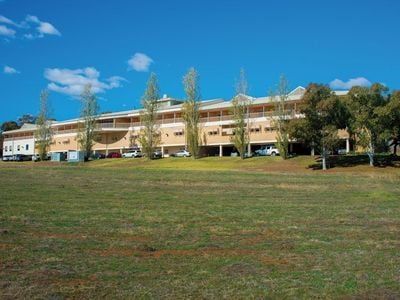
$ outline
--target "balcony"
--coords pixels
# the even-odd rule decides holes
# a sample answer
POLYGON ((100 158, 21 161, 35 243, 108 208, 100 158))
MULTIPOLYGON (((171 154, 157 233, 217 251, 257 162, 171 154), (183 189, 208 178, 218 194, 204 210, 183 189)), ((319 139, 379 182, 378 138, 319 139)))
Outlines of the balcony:
POLYGON ((95 129, 99 131, 126 131, 131 125, 131 123, 121 123, 115 122, 117 123, 96 123, 95 129))

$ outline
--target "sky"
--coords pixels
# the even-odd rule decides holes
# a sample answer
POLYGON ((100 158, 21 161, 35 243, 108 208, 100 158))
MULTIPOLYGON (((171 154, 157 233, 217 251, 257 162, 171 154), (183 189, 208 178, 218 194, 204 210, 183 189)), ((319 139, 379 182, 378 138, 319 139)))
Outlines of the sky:
POLYGON ((180 99, 185 98, 181 79, 191 66, 200 73, 200 87, 203 100, 218 98, 231 99, 235 92, 235 84, 241 68, 245 68, 250 95, 256 97, 266 96, 284 73, 292 89, 314 82, 330 85, 334 89, 347 89, 354 85, 369 85, 374 82, 384 83, 392 90, 400 88, 398 81, 400 68, 400 1, 392 0, 316 1, 212 0, 193 1, 187 0, 115 0, 111 1, 101 0, 0 0, 0 122, 14 120, 26 113, 37 115, 39 108, 39 95, 42 90, 49 89, 53 117, 59 121, 78 117, 80 110, 79 96, 85 84, 91 83, 96 94, 101 112, 114 112, 138 108, 151 71, 157 74, 161 94, 180 99))

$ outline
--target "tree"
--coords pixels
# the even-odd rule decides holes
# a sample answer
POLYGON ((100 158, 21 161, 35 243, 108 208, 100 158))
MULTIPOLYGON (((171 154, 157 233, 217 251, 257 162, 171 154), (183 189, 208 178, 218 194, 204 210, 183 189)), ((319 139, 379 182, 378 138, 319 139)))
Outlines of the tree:
POLYGON ((152 73, 151 74, 148 81, 146 90, 142 98, 142 104, 144 109, 140 115, 140 119, 143 126, 143 130, 142 128, 139 135, 139 141, 141 145, 143 151, 147 158, 152 159, 154 154, 155 148, 160 142, 161 139, 158 126, 157 125, 157 115, 158 107, 159 91, 156 74, 152 73))
POLYGON ((3 123, 2 122, 1 128, 1 132, 5 132, 6 131, 18 129, 20 128, 17 123, 18 122, 12 121, 7 121, 3 123))
POLYGON ((375 83, 370 88, 358 86, 352 87, 347 96, 346 104, 350 113, 349 126, 352 132, 354 132, 356 137, 356 143, 365 149, 369 159, 370 166, 374 165, 375 148, 378 142, 384 137, 382 125, 382 116, 379 112, 386 103, 384 95, 388 89, 381 84, 375 83))
POLYGON ((37 117, 34 116, 30 114, 24 114, 23 116, 19 117, 17 121, 18 121, 18 126, 21 127, 26 123, 29 124, 35 124, 36 122, 37 117))
POLYGON ((81 150, 85 152, 85 160, 87 161, 91 153, 94 142, 97 135, 95 131, 96 121, 96 116, 98 113, 98 105, 96 100, 96 96, 92 92, 92 86, 89 84, 85 86, 80 100, 81 102, 81 118, 83 119, 78 125, 78 142, 80 145, 81 150))
POLYGON ((287 124, 290 117, 286 105, 288 98, 289 90, 288 86, 288 82, 285 76, 281 74, 278 85, 277 91, 272 94, 273 101, 275 102, 274 116, 273 123, 277 131, 277 141, 276 145, 279 151, 280 155, 283 159, 287 159, 289 156, 289 137, 288 128, 287 124))
POLYGON ((385 106, 378 108, 378 114, 381 118, 381 123, 384 126, 383 135, 384 138, 389 140, 391 144, 389 145, 393 146, 393 153, 396 157, 397 153, 397 148, 400 143, 400 91, 394 91, 390 96, 385 106))
POLYGON ((302 99, 304 106, 300 112, 305 116, 301 119, 295 119, 290 121, 290 138, 296 139, 318 150, 321 155, 322 161, 322 169, 326 171, 326 162, 330 152, 338 144, 338 129, 345 128, 345 122, 346 112, 345 107, 337 96, 325 85, 311 83, 308 87, 302 99))
POLYGON ((50 144, 52 138, 52 134, 50 116, 50 109, 48 99, 49 93, 46 89, 40 93, 40 103, 39 114, 36 121, 37 127, 35 134, 36 143, 38 148, 38 153, 41 161, 45 160, 50 144))
POLYGON ((193 158, 198 158, 199 154, 200 146, 200 131, 199 124, 200 120, 199 105, 200 96, 199 77, 198 72, 194 68, 190 68, 186 74, 183 78, 183 84, 186 95, 186 100, 183 104, 182 117, 185 123, 185 131, 186 143, 188 151, 192 153, 193 158))
POLYGON ((249 142, 250 142, 249 129, 249 117, 248 115, 251 102, 250 98, 247 95, 248 89, 248 85, 243 67, 240 71, 240 75, 239 79, 236 84, 236 94, 232 101, 232 111, 234 123, 234 133, 231 141, 239 153, 241 159, 245 158, 246 149, 249 142))

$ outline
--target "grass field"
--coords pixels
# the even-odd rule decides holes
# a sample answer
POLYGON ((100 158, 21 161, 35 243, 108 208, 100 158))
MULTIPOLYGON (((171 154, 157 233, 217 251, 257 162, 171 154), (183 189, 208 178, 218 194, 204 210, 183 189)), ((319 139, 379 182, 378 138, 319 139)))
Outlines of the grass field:
POLYGON ((235 158, 208 158, 195 161, 188 159, 166 159, 148 162, 141 159, 102 160, 81 165, 71 165, 64 163, 0 163, 0 299, 23 298, 170 298, 335 298, 400 298, 400 168, 337 167, 325 172, 308 168, 315 162, 308 157, 300 157, 284 162, 277 158, 255 158, 242 161, 235 158))

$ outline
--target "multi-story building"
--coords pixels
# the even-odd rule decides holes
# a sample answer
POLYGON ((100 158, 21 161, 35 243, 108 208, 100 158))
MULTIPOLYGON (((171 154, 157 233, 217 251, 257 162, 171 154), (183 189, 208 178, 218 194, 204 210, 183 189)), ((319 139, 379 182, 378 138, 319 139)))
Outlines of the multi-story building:
MULTIPOLYGON (((233 135, 232 101, 226 101, 222 99, 215 99, 200 102, 200 113, 201 149, 202 155, 229 156, 234 149, 231 139, 233 135)), ((92 151, 107 154, 111 152, 124 152, 131 148, 140 146, 137 141, 141 129, 140 116, 141 109, 102 114, 96 118, 96 128, 98 135, 92 151)), ((182 117, 182 101, 164 96, 159 102, 158 123, 161 136, 160 149, 165 157, 178 150, 185 148, 185 127, 182 117)), ((249 98, 251 104, 248 113, 248 122, 250 141, 250 150, 254 151, 262 145, 276 142, 276 132, 273 119, 275 103, 271 97, 249 98)), ((53 122, 51 126, 53 130, 53 136, 50 147, 50 152, 66 152, 80 149, 77 139, 79 119, 53 122)), ((35 155, 34 139, 35 125, 25 125, 21 129, 4 132, 4 156, 19 154, 35 155)), ((291 118, 300 118, 301 100, 306 89, 298 87, 288 94, 286 108, 291 118)), ((349 150, 348 134, 344 131, 340 131, 339 135, 343 140, 343 147, 349 150)), ((304 150, 293 140, 290 144, 290 150, 298 153, 304 150)), ((345 95, 346 91, 337 91, 338 96, 345 95)))

